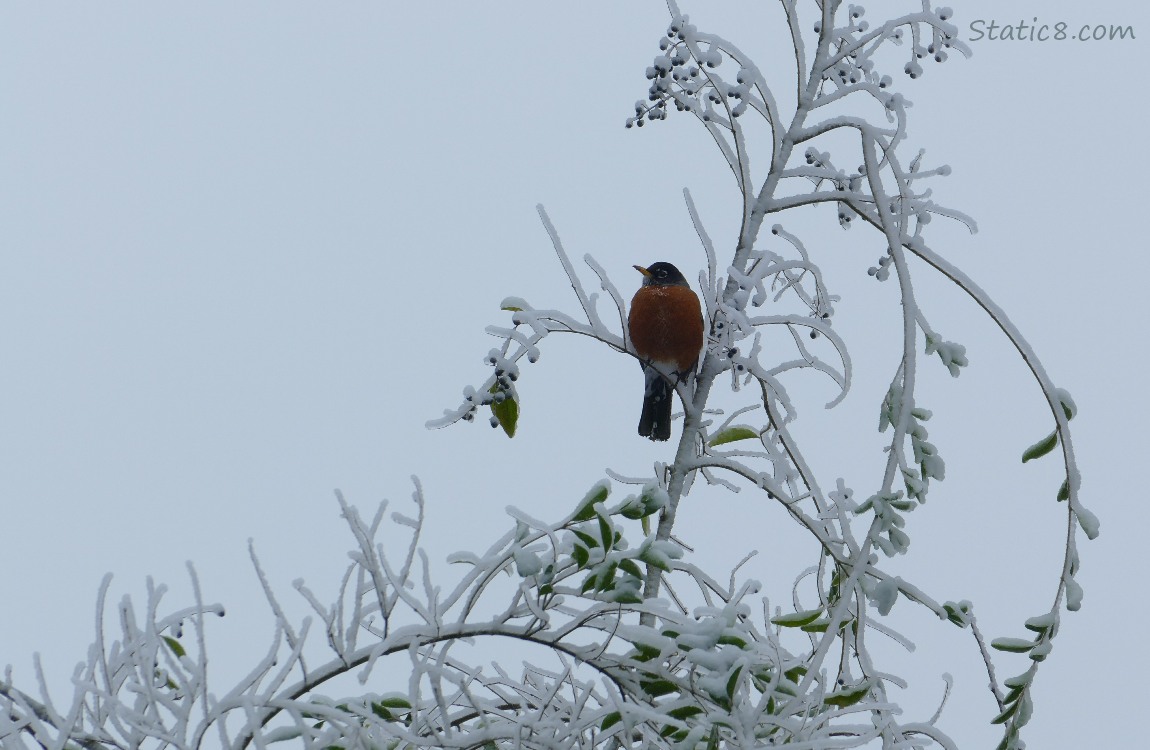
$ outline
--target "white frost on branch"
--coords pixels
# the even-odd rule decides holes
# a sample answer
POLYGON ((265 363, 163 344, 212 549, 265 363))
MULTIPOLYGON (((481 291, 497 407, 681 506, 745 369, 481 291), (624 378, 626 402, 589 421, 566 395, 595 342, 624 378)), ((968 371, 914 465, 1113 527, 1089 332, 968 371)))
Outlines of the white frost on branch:
MULTIPOLYGON (((1000 307, 925 241, 934 216, 976 227, 972 218, 935 200, 932 185, 952 172, 947 164, 929 166, 921 149, 904 165, 908 100, 882 68, 880 49, 897 46, 902 74, 915 80, 954 51, 968 55, 948 10, 921 0, 920 9, 871 25, 862 6, 825 0, 800 13, 797 0, 780 0, 794 49, 793 81, 772 81, 729 40, 700 30, 670 1, 671 21, 648 72, 647 100, 637 103, 628 127, 666 120, 672 110, 693 115, 713 140, 735 179, 742 207, 737 241, 723 262, 688 191, 683 195, 707 264, 698 275, 708 339, 695 380, 677 384, 684 424, 673 458, 648 476, 607 475, 635 492, 612 503, 610 481, 598 482, 563 520, 551 524, 509 507, 514 527, 485 550, 453 554, 462 571, 450 585, 434 581, 419 542, 424 526, 422 490, 416 482, 414 516, 390 516, 407 544, 384 545, 386 502, 368 519, 337 495, 355 545, 337 593, 330 603, 300 580, 293 586, 314 617, 293 624, 251 552, 275 624, 269 649, 253 657, 249 674, 224 693, 209 689, 207 619, 223 609, 203 602, 191 567, 196 605, 166 616, 159 613, 164 587, 149 585, 146 611, 140 615, 127 598, 116 609, 119 635, 105 633, 108 581, 101 588, 96 644, 73 678, 73 700, 58 709, 42 682, 39 699, 14 686, 10 669, 0 681, 0 741, 4 747, 199 748, 210 735, 223 748, 261 747, 290 740, 308 747, 757 747, 782 744, 813 748, 955 746, 936 725, 941 709, 926 721, 906 721, 887 689, 908 684, 875 664, 866 638, 876 632, 913 651, 913 644, 881 619, 903 600, 970 632, 987 670, 1007 750, 1015 750, 1033 709, 1030 688, 1058 630, 1061 604, 1074 611, 1082 604, 1076 529, 1096 537, 1099 521, 1083 505, 1068 423, 1077 410, 1000 307), (983 308, 1030 368, 1053 417, 1055 431, 1023 453, 1024 462, 1060 448, 1066 478, 1058 495, 1072 519, 1052 607, 1025 622, 1029 637, 984 640, 968 600, 938 602, 910 580, 880 567, 880 559, 912 552, 908 517, 946 475, 946 464, 924 425, 935 415, 915 398, 921 348, 957 376, 968 363, 964 347, 934 331, 910 277, 924 266, 942 274, 983 308), (796 208, 825 205, 842 227, 873 228, 884 250, 869 275, 897 282, 903 345, 879 409, 879 429, 891 435, 862 503, 841 476, 828 494, 789 429, 800 414, 783 381, 809 369, 832 379, 839 391, 826 407, 839 404, 852 386, 849 346, 833 326, 836 301, 817 262, 823 251, 787 230, 781 216, 796 208), (796 575, 791 611, 773 610, 758 581, 736 575, 754 556, 746 556, 723 584, 699 568, 673 535, 678 505, 698 477, 731 491, 758 490, 784 510, 810 540, 814 561, 796 575), (456 644, 486 640, 528 643, 549 655, 548 663, 525 662, 520 674, 468 662, 456 644), (408 676, 394 691, 331 699, 321 691, 345 674, 373 684, 393 668, 408 676), (1025 673, 998 681, 991 649, 1028 653, 1032 663, 1025 673), (760 161, 742 124, 758 117, 771 133, 760 161), (708 403, 716 384, 728 381, 738 405, 726 414, 708 403), (781 108, 776 87, 794 85, 794 110, 781 108), (827 136, 850 134, 850 149, 827 136)), ((473 420, 480 407, 492 407, 494 426, 512 421, 522 363, 536 362, 549 335, 577 333, 631 357, 625 301, 601 264, 584 254, 599 291, 588 291, 544 209, 538 212, 579 304, 579 315, 504 299, 510 323, 486 328, 499 342, 484 359, 493 372, 429 427, 473 420)))

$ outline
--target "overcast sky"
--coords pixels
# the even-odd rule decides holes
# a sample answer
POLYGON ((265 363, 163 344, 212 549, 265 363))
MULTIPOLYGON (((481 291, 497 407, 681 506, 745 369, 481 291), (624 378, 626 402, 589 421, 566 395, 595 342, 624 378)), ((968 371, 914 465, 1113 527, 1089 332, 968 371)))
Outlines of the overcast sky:
MULTIPOLYGON (((422 478, 428 498, 427 548, 437 562, 456 549, 483 549, 508 527, 507 504, 557 520, 606 469, 640 476, 672 450, 634 436, 643 385, 634 361, 583 340, 556 338, 523 374, 521 436, 512 442, 480 423, 429 432, 423 426, 485 376, 486 324, 506 322, 498 302, 514 293, 539 306, 576 308, 534 206, 543 202, 573 258, 592 252, 628 296, 639 281, 630 265, 669 259, 694 280, 704 261, 681 199, 689 186, 725 263, 734 239, 737 198, 726 166, 697 121, 680 114, 637 131, 624 129, 667 20, 666 7, 652 0, 623 3, 339 3, 0 3, 0 557, 0 665, 12 663, 17 684, 33 687, 32 654, 38 651, 60 696, 93 635, 94 599, 103 574, 114 572, 113 598, 142 595, 146 575, 169 584, 171 609, 191 601, 184 561, 194 561, 207 597, 230 612, 210 633, 224 665, 267 644, 272 626, 246 555, 249 537, 285 599, 295 577, 333 593, 351 545, 331 491, 369 511, 384 497, 406 510, 414 473, 422 478)), ((1119 746, 1141 705, 1144 650, 1130 659, 1120 645, 1150 614, 1137 586, 1150 513, 1141 491, 1147 409, 1144 348, 1146 252, 1144 72, 1150 10, 1122 2, 954 2, 955 20, 974 52, 895 83, 911 101, 909 139, 954 172, 934 185, 934 199, 976 217, 979 233, 932 223, 932 245, 976 279, 1007 311, 1081 410, 1074 423, 1086 504, 1102 519, 1103 537, 1082 547, 1083 611, 1069 616, 1036 689, 1036 715, 1025 739, 1034 747, 1119 746), (1044 23, 1131 25, 1137 38, 1123 41, 991 41, 988 25, 1044 23)), ((974 305, 912 265, 924 309, 938 331, 966 345, 971 365, 956 381, 927 359, 921 398, 935 413, 930 435, 948 462, 948 476, 913 519, 911 556, 894 565, 940 599, 973 599, 988 636, 1023 636, 1022 620, 1045 610, 1054 593, 1064 520, 1055 457, 1021 466, 1020 451, 1050 430, 1049 414, 1024 369, 974 305)), ((840 408, 826 413, 830 383, 793 381, 803 436, 828 488, 839 475, 860 492, 874 490, 883 458, 874 423, 898 351, 897 289, 866 277, 883 244, 863 227, 839 232, 831 208, 794 220, 830 225, 814 252, 840 302, 836 322, 859 367, 855 389, 840 408)), ((719 577, 751 548, 763 551, 753 575, 781 602, 801 565, 781 555, 798 533, 764 498, 702 489, 684 502, 681 535, 719 577)), ((986 746, 992 709, 967 634, 945 632, 904 602, 897 608, 931 675, 907 707, 933 706, 945 669, 959 677, 949 733, 986 746)), ((683 2, 694 22, 749 51, 783 92, 792 88, 775 2, 683 2)))

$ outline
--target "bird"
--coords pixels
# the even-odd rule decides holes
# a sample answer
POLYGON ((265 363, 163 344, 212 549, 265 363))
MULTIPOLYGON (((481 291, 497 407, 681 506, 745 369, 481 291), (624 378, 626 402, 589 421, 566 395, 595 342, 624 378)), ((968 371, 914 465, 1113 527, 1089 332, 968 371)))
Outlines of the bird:
POLYGON ((637 434, 655 441, 665 441, 670 439, 672 404, 675 385, 690 378, 694 373, 704 341, 704 324, 699 300, 680 271, 671 263, 657 262, 646 267, 634 265, 644 278, 632 300, 628 316, 628 332, 635 353, 639 358, 644 374, 644 396, 637 434))

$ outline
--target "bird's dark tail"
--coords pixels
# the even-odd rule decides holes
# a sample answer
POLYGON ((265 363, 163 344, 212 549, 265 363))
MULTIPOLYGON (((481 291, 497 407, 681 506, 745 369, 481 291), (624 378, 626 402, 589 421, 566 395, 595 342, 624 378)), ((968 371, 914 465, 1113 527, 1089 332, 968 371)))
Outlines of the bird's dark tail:
POLYGON ((673 397, 674 391, 669 382, 650 367, 646 372, 645 391, 641 415, 638 427, 638 434, 654 441, 667 441, 671 434, 671 421, 673 397))

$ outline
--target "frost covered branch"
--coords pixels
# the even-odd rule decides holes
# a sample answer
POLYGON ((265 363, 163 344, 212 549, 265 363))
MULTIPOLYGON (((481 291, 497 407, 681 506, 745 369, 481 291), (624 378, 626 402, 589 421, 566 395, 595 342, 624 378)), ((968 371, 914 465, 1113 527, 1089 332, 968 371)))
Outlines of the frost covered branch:
MULTIPOLYGON (((335 600, 329 605, 300 582, 295 587, 314 615, 294 625, 251 552, 276 627, 271 646, 239 684, 221 695, 208 689, 206 617, 223 609, 201 603, 166 617, 158 613, 163 587, 149 586, 147 612, 140 618, 126 598, 118 608, 120 635, 112 641, 101 630, 66 708, 0 681, 0 739, 20 747, 199 747, 209 735, 225 747, 261 746, 292 738, 307 747, 756 747, 790 743, 808 748, 955 746, 933 717, 905 719, 887 689, 908 684, 874 662, 867 635, 877 632, 910 650, 913 644, 885 619, 900 598, 972 633, 974 657, 985 664, 1005 750, 1016 749, 1033 709, 1030 688, 1060 626, 1061 607, 1079 608, 1077 529, 1096 537, 1099 523, 1082 503, 1069 423, 1077 408, 1002 309, 973 281, 926 244, 930 223, 944 217, 976 230, 972 218, 935 200, 934 187, 951 169, 928 163, 922 149, 907 159, 907 100, 882 68, 894 63, 909 80, 924 76, 923 60, 943 63, 952 51, 968 55, 947 10, 921 0, 904 14, 871 26, 862 7, 833 1, 779 3, 794 50, 793 78, 771 82, 744 52, 723 37, 700 30, 669 0, 671 20, 647 75, 649 89, 625 124, 640 127, 682 112, 697 119, 731 170, 741 207, 737 239, 724 264, 689 191, 683 197, 706 263, 696 278, 708 333, 696 374, 675 385, 683 407, 681 436, 670 459, 645 477, 609 470, 609 477, 635 491, 611 505, 612 483, 600 482, 559 522, 544 522, 509 507, 514 527, 485 551, 455 556, 467 570, 450 586, 434 583, 419 541, 424 528, 422 491, 415 487, 416 517, 391 516, 408 537, 399 547, 384 545, 386 504, 369 520, 338 497, 355 544, 335 600), (1052 606, 1023 623, 1031 637, 983 639, 970 602, 940 600, 879 563, 911 549, 906 515, 921 507, 947 466, 924 425, 935 416, 916 396, 918 377, 933 355, 956 378, 968 364, 965 347, 937 332, 911 278, 923 266, 941 274, 980 305, 1026 362, 1054 419, 1053 433, 1023 452, 1025 462, 1060 449, 1066 478, 1055 499, 1066 502, 1068 530, 1052 606), (838 406, 853 387, 850 343, 833 327, 836 301, 819 264, 823 247, 787 229, 786 217, 807 206, 830 210, 843 230, 860 224, 883 248, 869 274, 879 283, 896 277, 901 345, 886 392, 873 394, 887 442, 874 476, 853 479, 869 489, 857 498, 844 476, 818 477, 792 430, 801 406, 785 387, 797 375, 830 379, 836 389, 826 408, 838 406), (786 512, 811 547, 783 610, 746 570, 753 567, 749 554, 723 582, 696 566, 674 535, 678 506, 699 479, 730 492, 754 491, 786 512), (517 673, 469 662, 466 646, 479 642, 528 645, 545 653, 517 673), (998 681, 992 651, 1026 653, 1032 661, 1027 672, 998 681), (332 700, 325 693, 348 674, 375 691, 332 700), (745 126, 750 121, 769 134, 761 146, 745 126)), ((502 302, 510 323, 486 329, 500 341, 484 358, 493 371, 429 427, 472 421, 483 407, 491 408, 491 424, 515 436, 522 364, 536 362, 551 334, 578 334, 604 344, 604 352, 636 356, 627 333, 627 303, 602 265, 584 254, 599 291, 584 282, 542 206, 538 213, 578 302, 578 314, 532 306, 516 296, 502 302)))
MULTIPOLYGON (((839 613, 827 627, 865 620, 868 603, 884 616, 900 594, 962 627, 973 624, 969 602, 939 604, 911 583, 884 573, 870 555, 871 548, 889 557, 906 553, 910 542, 904 515, 925 502, 932 482, 944 480, 946 465, 924 425, 934 414, 915 399, 920 350, 936 356, 954 377, 968 364, 964 345, 947 340, 932 328, 911 279, 911 257, 921 258, 972 297, 1000 327, 1031 369, 1055 419, 1054 433, 1024 453, 1027 461, 1061 445, 1067 476, 1059 497, 1090 538, 1097 534, 1097 522, 1077 497, 1079 481, 1067 424, 1076 409, 1067 393, 1053 385, 1031 348, 1003 311, 967 277, 927 247, 924 233, 934 217, 959 221, 975 232, 974 219, 935 200, 930 182, 950 174, 949 165, 929 166, 921 149, 904 166, 908 101, 881 68, 891 60, 886 48, 903 46, 902 73, 911 80, 923 77, 922 59, 942 63, 953 50, 968 55, 947 8, 934 8, 925 0, 918 10, 870 26, 863 7, 830 1, 815 5, 813 19, 788 0, 781 3, 795 51, 795 103, 788 111, 752 59, 729 40, 697 29, 670 0, 671 23, 646 74, 651 83, 646 101, 638 102, 627 127, 666 120, 671 110, 693 115, 703 126, 732 171, 743 208, 739 237, 724 276, 718 275, 717 253, 688 192, 688 210, 708 261, 698 280, 709 329, 708 341, 693 389, 679 389, 684 405, 683 434, 671 464, 656 468, 656 478, 669 494, 654 539, 671 540, 677 506, 699 473, 707 482, 735 491, 747 486, 761 490, 785 508, 819 547, 821 572, 827 560, 835 572, 818 587, 822 611, 839 613), (880 281, 896 276, 901 307, 902 353, 880 407, 880 429, 890 433, 881 479, 868 498, 859 504, 840 478, 835 491, 826 496, 788 428, 798 413, 779 376, 792 370, 807 369, 828 375, 841 389, 828 408, 838 405, 851 387, 849 346, 832 328, 835 301, 807 244, 775 222, 766 241, 759 235, 766 218, 803 206, 833 204, 839 224, 846 230, 857 216, 879 232, 886 250, 868 273, 880 281), (745 390, 754 398, 715 425, 709 416, 722 414, 711 403, 714 383, 725 374, 735 393, 745 390), (756 175, 745 119, 759 117, 770 134, 766 173, 756 175), (786 332, 795 356, 779 356, 780 347, 764 345, 774 329, 786 332), (852 133, 858 146, 849 154, 828 137, 852 133), (781 307, 784 297, 801 308, 792 312, 781 307), (804 29, 813 29, 816 38, 809 45, 804 29)), ((1050 611, 1026 624, 1038 637, 1021 645, 998 638, 995 649, 1028 651, 1037 667, 1053 636, 1063 595, 1070 610, 1080 606, 1074 526, 1070 526, 1057 593, 1050 611)), ((995 682, 989 653, 976 633, 1005 729, 1006 747, 1014 746, 1029 711, 1028 688, 1034 669, 1008 683, 1006 697, 995 682)), ((548 222, 547 227, 587 317, 586 331, 617 350, 626 330, 604 330, 548 222)), ((658 598, 663 573, 648 567, 643 596, 658 598)), ((865 675, 871 661, 860 643, 845 647, 865 675)), ((880 678, 867 690, 876 700, 885 694, 880 678)), ((817 666, 828 651, 824 643, 811 657, 817 666)), ((611 297, 624 320, 623 302, 611 286, 611 297)))
MULTIPOLYGON (((666 506, 667 494, 654 483, 610 505, 610 484, 601 481, 558 523, 542 523, 511 507, 514 528, 482 554, 460 553, 454 560, 467 568, 452 587, 428 586, 416 544, 423 521, 392 513, 396 527, 408 531, 411 544, 390 556, 380 539, 387 503, 368 520, 339 496, 340 507, 356 545, 333 603, 325 604, 299 581, 295 586, 323 627, 293 627, 270 586, 264 585, 276 627, 271 647, 234 688, 221 695, 208 688, 208 615, 224 615, 221 606, 201 604, 161 616, 164 587, 149 586, 146 610, 139 615, 128 597, 116 607, 119 634, 104 633, 104 609, 110 578, 101 586, 100 632, 87 661, 75 674, 73 702, 60 711, 47 696, 40 703, 12 687, 10 677, 0 684, 0 735, 5 747, 44 746, 111 748, 220 746, 237 749, 295 739, 306 747, 372 747, 397 742, 410 747, 469 747, 490 742, 537 747, 637 743, 647 747, 669 747, 691 737, 720 736, 732 742, 836 741, 836 746, 858 746, 885 733, 866 718, 878 708, 854 681, 848 686, 810 668, 809 658, 788 649, 784 631, 812 625, 815 616, 755 616, 751 601, 761 585, 732 575, 725 586, 689 562, 678 545, 648 537, 632 547, 626 535, 666 506), (528 662, 517 677, 495 664, 493 672, 452 653, 455 646, 489 640, 531 643, 553 655, 550 664, 528 662), (641 595, 641 565, 657 566, 680 590, 695 589, 705 602, 690 610, 641 595), (344 675, 393 688, 335 700, 320 691, 344 675), (643 613, 654 617, 657 628, 637 623, 643 613), (754 733, 730 726, 732 714, 754 733), (812 716, 810 706, 822 702, 828 707, 812 716)), ((832 627, 817 639, 823 650, 839 638, 839 626, 854 617, 846 596, 828 613, 832 627)))

